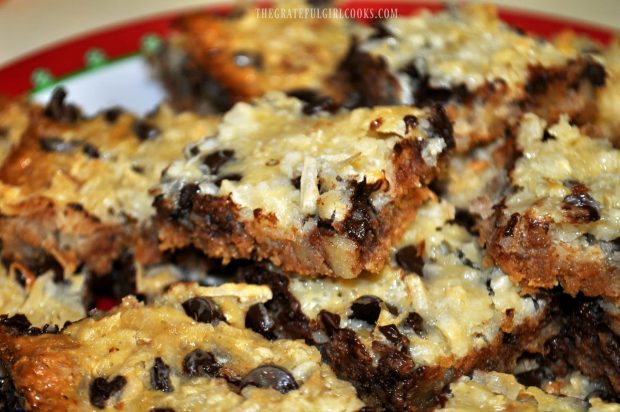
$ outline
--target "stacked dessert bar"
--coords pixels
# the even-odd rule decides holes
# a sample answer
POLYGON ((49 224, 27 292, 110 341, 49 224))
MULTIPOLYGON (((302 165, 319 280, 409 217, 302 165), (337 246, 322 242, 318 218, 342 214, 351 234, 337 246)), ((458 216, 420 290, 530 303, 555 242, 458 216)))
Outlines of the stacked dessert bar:
POLYGON ((390 20, 369 26, 343 20, 259 20, 253 8, 234 15, 196 14, 178 19, 168 43, 148 58, 169 92, 171 103, 142 118, 113 108, 89 119, 58 89, 45 108, 19 101, 0 102, 0 221, 3 267, 0 279, 0 407, 9 410, 135 410, 156 412, 214 410, 418 411, 423 410, 615 410, 620 384, 620 158, 614 124, 607 123, 615 90, 612 48, 596 53, 587 52, 577 36, 550 42, 529 36, 501 21, 493 7, 478 5, 390 20), (118 300, 111 310, 91 307, 105 293, 118 300))

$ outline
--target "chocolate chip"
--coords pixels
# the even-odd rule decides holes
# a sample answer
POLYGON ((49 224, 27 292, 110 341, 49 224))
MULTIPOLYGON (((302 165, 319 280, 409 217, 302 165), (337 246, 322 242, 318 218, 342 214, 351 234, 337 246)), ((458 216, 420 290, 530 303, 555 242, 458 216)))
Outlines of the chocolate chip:
POLYGON ((8 137, 10 130, 10 128, 8 127, 0 127, 0 139, 4 139, 4 138, 8 137))
POLYGON ((168 407, 157 407, 149 409, 149 412, 174 412, 176 411, 172 408, 168 407))
POLYGON ((251 371, 241 379, 240 386, 242 388, 249 386, 255 386, 259 388, 271 388, 276 390, 283 394, 288 393, 289 391, 298 389, 299 387, 297 383, 291 374, 283 368, 273 365, 264 365, 258 367, 251 371))
POLYGON ((424 322, 422 317, 418 313, 414 312, 410 312, 404 322, 405 325, 413 330, 417 335, 422 337, 426 336, 426 331, 424 327, 424 322))
POLYGON ((18 313, 12 316, 5 315, 0 315, 0 325, 4 326, 10 329, 14 332, 19 334, 23 334, 27 332, 31 326, 31 324, 27 317, 23 314, 18 313))
MULTIPOLYGON (((326 359, 339 378, 355 382, 363 382, 367 388, 376 383, 378 388, 383 382, 377 382, 377 374, 378 370, 373 366, 374 358, 369 354, 369 349, 360 340, 358 335, 353 330, 346 328, 337 331, 327 344, 324 351, 326 359)), ((392 385, 396 382, 393 379, 390 381, 392 385)), ((405 408, 395 409, 396 410, 405 410, 405 408)))
POLYGON ((542 142, 546 142, 550 140, 556 140, 556 137, 550 133, 548 129, 545 129, 543 133, 542 142))
POLYGON ((44 325, 41 329, 42 333, 45 334, 55 334, 60 332, 60 328, 56 325, 44 324, 44 325))
POLYGON ((572 223, 586 223, 600 220, 600 211, 599 213, 600 204, 587 193, 581 192, 576 194, 574 189, 572 194, 566 196, 563 200, 561 208, 567 212, 572 223))
MULTIPOLYGON (((377 368, 382 371, 384 376, 387 375, 397 382, 400 381, 404 381, 416 377, 416 375, 420 376, 423 372, 416 368, 415 362, 408 353, 404 353, 390 348, 385 348, 384 353, 379 360, 377 368)), ((402 410, 400 407, 398 410, 402 410)))
POLYGON ((507 237, 512 237, 514 233, 514 230, 519 221, 520 216, 519 213, 513 213, 510 217, 508 222, 504 229, 504 236, 507 237))
POLYGON ((371 247, 376 240, 376 230, 377 222, 376 211, 370 200, 372 193, 380 189, 383 184, 383 180, 379 180, 371 184, 366 183, 366 178, 361 182, 355 182, 351 199, 352 206, 350 213, 346 218, 344 222, 344 228, 348 237, 360 244, 371 247))
POLYGON ((530 69, 530 73, 528 81, 525 87, 526 93, 534 95, 539 95, 544 93, 547 91, 549 84, 551 80, 550 74, 544 67, 540 66, 536 66, 531 68, 530 69))
POLYGON ((131 166, 132 171, 133 171, 138 174, 144 174, 145 170, 142 166, 134 164, 134 165, 131 166))
POLYGON ((243 51, 239 51, 233 55, 233 60, 235 64, 240 67, 252 67, 258 69, 263 68, 263 60, 261 54, 255 52, 243 51))
POLYGON ((457 251, 456 249, 456 254, 460 261, 465 265, 471 268, 477 269, 476 268, 478 267, 468 258, 467 258, 462 250, 458 249, 457 251))
POLYGON ((322 112, 328 112, 332 113, 338 110, 339 106, 335 103, 331 97, 325 96, 319 96, 314 100, 306 103, 301 111, 306 115, 313 115, 322 112))
POLYGON ((203 163, 209 167, 210 173, 214 175, 217 174, 220 168, 234 157, 234 150, 225 149, 213 152, 207 155, 204 159, 203 163))
POLYGON ((156 357, 150 372, 151 384, 154 389, 164 392, 173 392, 174 389, 170 379, 170 367, 166 364, 164 362, 161 357, 156 357))
POLYGON ((53 92, 51 98, 43 112, 45 116, 54 120, 72 123, 82 118, 80 110, 77 106, 65 103, 65 99, 67 94, 64 88, 58 87, 53 92))
POLYGON ((518 338, 516 335, 508 333, 504 333, 502 337, 502 342, 507 345, 513 345, 517 343, 519 339, 518 338))
POLYGON ((495 294, 491 284, 491 279, 487 279, 485 283, 486 288, 489 296, 494 296, 495 294))
POLYGON ((191 156, 195 156, 199 154, 200 152, 200 150, 198 146, 194 145, 190 147, 189 152, 191 156))
POLYGON ((394 324, 379 326, 380 332, 393 344, 395 345, 398 350, 403 352, 407 350, 409 346, 409 340, 406 336, 402 335, 398 329, 394 324))
POLYGON ((372 325, 375 325, 381 312, 381 299, 375 296, 369 295, 365 295, 356 299, 351 305, 351 312, 350 318, 364 321, 372 325))
POLYGON ((106 109, 103 113, 103 117, 107 123, 113 124, 116 123, 116 122, 123 112, 124 112, 122 108, 118 107, 111 107, 113 108, 106 109))
POLYGON ((143 120, 136 120, 133 125, 133 130, 136 135, 141 141, 152 140, 156 139, 161 133, 159 129, 155 126, 143 120))
POLYGON ((590 246, 594 245, 596 242, 596 237, 590 233, 585 233, 583 236, 587 244, 590 246))
POLYGON ((39 140, 39 144, 42 150, 47 152, 58 153, 70 153, 74 151, 81 143, 77 141, 65 140, 59 137, 51 136, 46 137, 41 137, 39 140))
POLYGON ((28 279, 26 275, 21 269, 17 267, 17 268, 14 269, 16 278, 16 281, 24 288, 26 287, 27 281, 28 279))
POLYGON ((381 20, 374 20, 370 23, 375 31, 368 37, 369 40, 376 39, 381 39, 395 37, 393 33, 386 27, 385 21, 381 20))
POLYGON ((190 376, 210 376, 215 377, 221 368, 222 367, 217 361, 215 357, 212 353, 203 351, 199 349, 196 349, 185 356, 183 363, 183 369, 184 373, 190 376))
POLYGON ((100 154, 97 148, 97 147, 90 143, 87 142, 83 144, 82 150, 85 155, 91 158, 95 158, 95 159, 100 157, 100 154))
POLYGON ((269 286, 272 292, 273 297, 267 302, 255 305, 249 310, 245 320, 247 327, 259 333, 268 339, 303 339, 308 343, 313 343, 313 333, 310 319, 302 312, 300 302, 289 292, 289 277, 262 264, 253 263, 237 271, 237 281, 252 284, 260 284, 269 286))
POLYGON ((6 411, 17 412, 27 412, 22 405, 22 398, 17 391, 13 382, 10 376, 0 376, 0 410, 6 411))
POLYGON ((305 103, 302 112, 306 115, 313 115, 323 111, 332 113, 338 110, 339 106, 333 100, 333 99, 327 96, 321 95, 315 91, 310 89, 300 89, 287 92, 287 95, 291 96, 303 101, 305 103))
POLYGON ((193 205, 193 201, 196 196, 200 191, 200 187, 196 184, 191 183, 184 185, 179 194, 178 205, 178 209, 183 212, 187 212, 191 211, 193 205))
POLYGON ((544 367, 540 367, 535 369, 517 374, 515 376, 518 382, 523 385, 528 386, 541 386, 545 383, 554 380, 555 376, 550 368, 544 367))
POLYGON ((299 176, 292 179, 291 178, 291 183, 295 188, 299 190, 300 189, 301 177, 302 176, 299 176))
POLYGON ((242 175, 237 173, 233 173, 233 174, 224 175, 224 176, 218 178, 213 181, 214 184, 219 187, 224 180, 235 181, 240 181, 243 177, 242 175))
POLYGON ((295 89, 287 92, 286 94, 291 97, 301 100, 305 102, 308 102, 317 98, 318 94, 315 90, 309 89, 295 89))
POLYGON ((82 204, 74 202, 71 202, 66 205, 71 209, 77 211, 82 212, 85 210, 82 204))
POLYGON ((127 382, 126 378, 119 375, 109 381, 102 377, 96 378, 91 384, 89 390, 89 398, 92 405, 100 409, 104 409, 109 398, 123 389, 127 382))
POLYGON ((329 312, 325 310, 321 310, 318 315, 318 318, 323 330, 327 333, 328 336, 332 336, 334 332, 340 329, 340 321, 341 319, 339 315, 329 312))
POLYGON ((226 321, 226 319, 218 305, 210 298, 206 297, 196 297, 186 300, 182 305, 186 314, 194 319, 195 321, 203 323, 211 323, 216 325, 221 321, 226 321))
POLYGON ((131 295, 136 295, 137 291, 137 276, 135 262, 133 254, 125 249, 119 257, 112 262, 112 269, 108 274, 97 276, 89 276, 87 290, 92 292, 92 298, 103 297, 110 298, 120 301, 124 296, 131 295))
POLYGON ((464 228, 471 234, 479 234, 476 228, 477 222, 475 216, 469 212, 464 210, 457 210, 453 222, 454 223, 464 228))
POLYGON ((269 339, 274 339, 273 332, 276 323, 263 303, 258 303, 251 306, 246 314, 245 323, 245 327, 250 329, 269 339))
POLYGON ((418 119, 416 116, 412 115, 406 115, 403 119, 403 120, 405 124, 405 134, 407 134, 418 126, 418 119))
POLYGON ((614 390, 606 385, 604 387, 599 389, 594 390, 586 396, 585 400, 592 406, 590 402, 593 398, 599 398, 606 402, 614 403, 618 403, 618 396, 614 390))
POLYGON ((432 86, 428 75, 422 74, 418 71, 415 62, 411 62, 405 66, 399 71, 410 77, 415 85, 413 89, 413 100, 418 107, 427 107, 437 105, 442 105, 452 101, 459 103, 464 103, 470 99, 472 94, 463 83, 450 88, 432 86))
POLYGON ((606 79, 606 71, 602 65, 594 61, 589 61, 580 76, 590 81, 591 84, 595 87, 601 87, 605 85, 606 79))
POLYGON ((423 275, 424 260, 418 254, 417 248, 412 245, 408 245, 398 250, 395 255, 395 259, 397 264, 404 270, 410 273, 415 273, 422 277, 423 275))
POLYGON ((451 149, 455 147, 455 140, 454 140, 452 123, 447 115, 443 106, 439 105, 434 105, 428 120, 431 126, 430 138, 440 138, 444 140, 447 149, 451 149))

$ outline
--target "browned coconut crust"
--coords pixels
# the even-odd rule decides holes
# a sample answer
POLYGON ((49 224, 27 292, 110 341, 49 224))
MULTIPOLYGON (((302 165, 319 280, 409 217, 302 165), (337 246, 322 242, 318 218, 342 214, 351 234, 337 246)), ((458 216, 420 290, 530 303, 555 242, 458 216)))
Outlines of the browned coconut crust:
MULTIPOLYGON (((333 241, 334 236, 353 238, 350 232, 359 229, 350 217, 337 225, 320 226, 309 234, 282 231, 275 216, 263 214, 261 210, 254 210, 254 220, 244 221, 239 217, 239 207, 229 198, 198 194, 191 197, 186 209, 181 209, 170 200, 161 195, 156 198, 154 204, 158 211, 161 249, 179 248, 192 244, 213 257, 220 257, 226 260, 244 258, 268 259, 287 270, 308 275, 323 275, 334 276, 337 271, 329 264, 328 249, 334 250, 333 241)), ((359 211, 369 217, 361 229, 361 236, 356 236, 355 250, 343 252, 347 262, 352 262, 351 273, 356 276, 363 270, 377 272, 382 268, 392 243, 415 216, 415 208, 429 198, 429 190, 423 187, 431 182, 438 172, 438 168, 427 165, 422 158, 421 147, 413 142, 407 140, 395 145, 391 160, 395 170, 397 197, 377 213, 366 211, 367 205, 360 206, 359 211)), ((363 182, 358 185, 363 204, 372 191, 376 190, 363 182)), ((350 216, 357 211, 351 210, 350 216)))
POLYGON ((522 215, 517 213, 505 217, 500 206, 492 219, 483 225, 482 240, 487 246, 489 256, 510 275, 513 280, 527 290, 550 289, 560 284, 567 293, 575 295, 581 292, 588 296, 604 296, 615 302, 620 300, 620 271, 605 259, 605 254, 598 243, 581 248, 559 241, 555 241, 549 231, 553 222, 529 212, 522 215))

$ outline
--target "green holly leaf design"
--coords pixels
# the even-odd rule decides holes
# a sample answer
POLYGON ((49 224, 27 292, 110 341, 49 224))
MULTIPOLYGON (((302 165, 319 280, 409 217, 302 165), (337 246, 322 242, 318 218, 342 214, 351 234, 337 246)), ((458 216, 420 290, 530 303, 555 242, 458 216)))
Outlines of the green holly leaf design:
POLYGON ((31 83, 33 86, 34 90, 39 90, 44 88, 53 84, 55 80, 53 76, 49 70, 44 68, 37 68, 32 72, 31 77, 31 83))
POLYGON ((104 65, 107 61, 107 57, 102 49, 91 49, 86 52, 85 57, 85 63, 88 68, 92 68, 97 67, 104 65))
POLYGON ((157 52, 161 48, 162 44, 162 40, 157 34, 149 33, 142 37, 141 42, 141 49, 142 53, 147 54, 153 54, 157 52))

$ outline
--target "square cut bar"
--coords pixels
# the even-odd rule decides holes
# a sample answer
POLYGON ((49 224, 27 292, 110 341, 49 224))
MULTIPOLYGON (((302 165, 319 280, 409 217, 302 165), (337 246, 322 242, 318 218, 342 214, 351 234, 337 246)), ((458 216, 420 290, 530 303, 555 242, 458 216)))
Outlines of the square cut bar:
POLYGON ((272 288, 272 300, 250 307, 246 317, 246 325, 269 339, 303 339, 320 347, 326 360, 339 377, 353 383, 362 399, 371 406, 388 410, 429 410, 441 400, 440 395, 447 384, 476 369, 511 371, 525 348, 537 348, 538 331, 548 322, 549 300, 544 296, 521 296, 519 288, 498 268, 484 269, 482 263, 483 256, 476 237, 457 224, 448 222, 454 220, 454 207, 448 203, 432 200, 419 209, 415 219, 395 246, 390 260, 379 274, 364 273, 355 279, 310 278, 279 272, 273 267, 251 266, 239 269, 239 279, 248 283, 267 284, 272 288))
POLYGON ((299 341, 283 341, 271 342, 243 327, 243 319, 248 306, 269 299, 272 295, 266 286, 228 284, 213 288, 199 287, 194 284, 178 284, 154 302, 146 305, 131 297, 125 298, 120 306, 107 313, 92 313, 89 317, 71 324, 58 333, 36 332, 12 318, 0 319, 0 361, 7 374, 3 394, 6 410, 52 411, 69 410, 92 411, 98 410, 163 411, 236 411, 265 410, 286 412, 294 410, 354 412, 365 407, 350 383, 338 379, 328 366, 323 364, 318 350, 299 341))
POLYGON ((582 123, 592 119, 596 110, 595 90, 605 84, 606 72, 602 65, 590 57, 581 55, 575 51, 564 51, 541 39, 527 35, 501 21, 493 5, 468 5, 449 9, 434 15, 427 11, 414 16, 386 20, 379 24, 375 33, 354 43, 340 67, 341 75, 348 78, 352 88, 359 96, 358 105, 414 104, 421 107, 438 103, 446 104, 447 114, 453 122, 457 151, 465 151, 476 144, 493 140, 507 128, 515 126, 524 112, 532 111, 550 121, 556 121, 561 113, 568 113, 574 121, 582 123))
POLYGON ((347 278, 356 277, 362 270, 379 271, 389 253, 389 248, 415 214, 415 207, 423 202, 429 193, 426 186, 435 176, 444 154, 453 144, 450 124, 441 107, 424 110, 408 107, 384 107, 330 113, 304 114, 304 102, 278 93, 271 93, 251 104, 239 103, 227 113, 215 134, 186 150, 187 158, 173 162, 162 176, 161 192, 155 199, 160 225, 160 241, 164 249, 177 248, 192 244, 211 257, 268 259, 288 270, 307 275, 325 275, 347 278))
POLYGON ((582 134, 578 128, 570 125, 566 117, 552 126, 530 113, 523 118, 517 139, 517 149, 522 153, 510 174, 510 180, 504 200, 497 206, 494 214, 486 224, 482 234, 490 258, 525 289, 553 288, 559 284, 565 292, 574 296, 580 292, 591 297, 603 297, 618 305, 620 301, 620 150, 614 148, 608 140, 591 138, 582 134))
POLYGON ((66 273, 72 273, 84 263, 86 270, 101 274, 111 271, 115 261, 126 255, 132 255, 139 264, 156 263, 161 258, 152 218, 155 214, 149 189, 159 183, 160 174, 170 161, 178 157, 186 145, 212 133, 218 120, 210 117, 203 118, 190 114, 175 115, 169 108, 161 107, 156 114, 146 118, 137 118, 114 108, 89 120, 82 117, 78 108, 65 102, 65 92, 58 88, 46 107, 13 104, 0 113, 0 120, 15 142, 0 168, 0 239, 3 245, 2 253, 3 259, 19 261, 39 274, 58 263, 66 273))
MULTIPOLYGON (((346 91, 344 83, 334 78, 339 62, 346 54, 354 28, 362 29, 346 19, 294 18, 272 18, 260 17, 273 10, 248 8, 242 12, 227 16, 205 13, 188 15, 178 18, 173 24, 173 34, 158 50, 149 55, 154 70, 167 88, 173 105, 177 108, 203 111, 226 110, 238 101, 248 101, 269 91, 277 91, 297 93, 311 99, 321 96, 328 96, 337 102, 346 99, 346 91)), ((282 13, 299 11, 282 7, 275 10, 282 13)))

